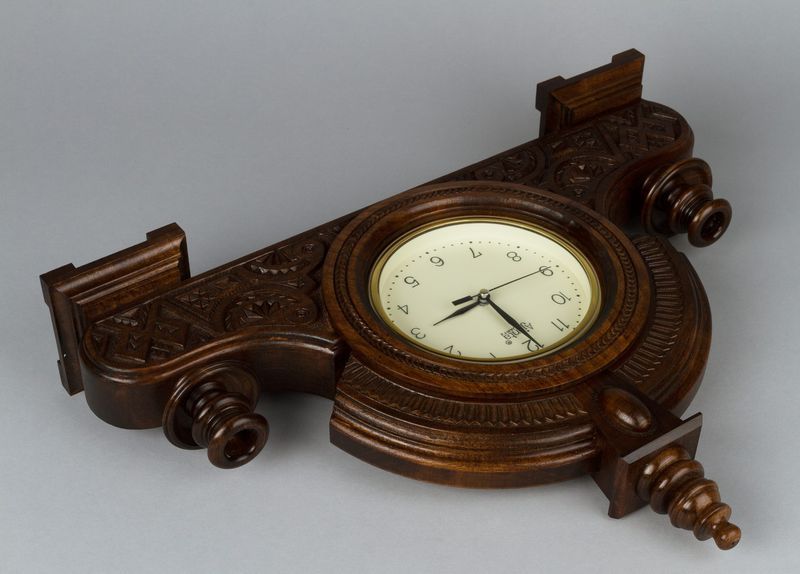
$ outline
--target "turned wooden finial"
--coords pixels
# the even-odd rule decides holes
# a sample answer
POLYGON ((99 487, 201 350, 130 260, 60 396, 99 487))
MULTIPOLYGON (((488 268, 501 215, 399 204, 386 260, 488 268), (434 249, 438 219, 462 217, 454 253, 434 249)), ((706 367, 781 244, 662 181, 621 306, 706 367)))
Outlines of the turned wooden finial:
POLYGON ((683 446, 671 446, 662 450, 651 458, 643 468, 636 485, 636 491, 640 498, 649 502, 652 509, 659 513, 669 515, 671 523, 676 527, 692 531, 698 540, 706 540, 713 537, 716 544, 722 550, 732 549, 739 542, 741 535, 740 528, 728 521, 732 512, 730 506, 721 502, 717 485, 714 481, 704 478, 704 470, 701 464, 693 459, 683 446))
POLYGON ((715 199, 711 187, 712 181, 711 170, 706 162, 697 158, 690 158, 663 167, 655 171, 648 177, 643 186, 643 202, 641 218, 642 224, 647 232, 669 235, 687 233, 690 243, 699 247, 710 245, 716 241, 724 234, 731 220, 732 210, 730 203, 723 199, 715 199))
POLYGON ((268 437, 268 424, 265 418, 253 411, 258 397, 259 387, 254 377, 239 366, 222 362, 186 376, 179 382, 165 409, 163 421, 165 434, 172 443, 182 448, 206 448, 210 462, 219 468, 234 468, 249 462, 261 451, 268 437))

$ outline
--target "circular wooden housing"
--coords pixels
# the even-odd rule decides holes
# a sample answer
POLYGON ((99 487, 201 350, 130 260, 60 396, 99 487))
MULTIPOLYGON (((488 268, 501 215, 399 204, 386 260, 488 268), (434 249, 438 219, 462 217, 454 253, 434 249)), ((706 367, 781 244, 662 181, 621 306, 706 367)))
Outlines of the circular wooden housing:
POLYGON ((332 325, 352 351, 338 384, 332 426, 332 441, 357 456, 382 467, 422 479, 472 486, 513 486, 557 480, 590 471, 598 462, 591 413, 593 383, 611 376, 634 385, 669 408, 679 410, 687 402, 700 379, 707 355, 709 332, 707 303, 688 263, 665 242, 649 236, 632 241, 619 228, 595 212, 567 198, 522 185, 466 181, 419 187, 363 210, 348 225, 332 244, 323 271, 323 295, 332 325), (382 319, 370 304, 369 277, 373 265, 384 249, 400 236, 438 220, 464 217, 504 217, 527 221, 566 239, 583 253, 595 271, 604 297, 596 321, 582 336, 552 354, 523 361, 496 364, 459 361, 421 349, 401 339, 382 319), (688 353, 687 343, 693 358, 680 363, 670 360, 688 353), (661 350, 651 351, 660 338, 666 338, 661 350))

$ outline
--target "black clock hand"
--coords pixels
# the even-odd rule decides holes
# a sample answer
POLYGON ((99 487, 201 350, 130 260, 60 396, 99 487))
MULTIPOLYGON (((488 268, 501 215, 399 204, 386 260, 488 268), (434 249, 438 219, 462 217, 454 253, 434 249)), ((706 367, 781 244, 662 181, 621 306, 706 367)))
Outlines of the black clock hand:
POLYGON ((543 346, 522 327, 522 325, 492 301, 490 297, 487 294, 486 300, 491 307, 498 312, 505 321, 525 335, 539 348, 543 348, 543 346))
POLYGON ((480 304, 480 301, 475 301, 474 303, 458 309, 446 317, 440 320, 433 324, 434 326, 446 320, 463 314, 480 304))
MULTIPOLYGON (((527 274, 509 281, 496 286, 487 290, 490 292, 510 284, 521 280, 536 274, 545 272, 543 271, 551 269, 547 266, 542 266, 536 271, 527 274)), ((470 295, 452 301, 452 304, 456 306, 466 302, 478 296, 479 295, 470 295)))

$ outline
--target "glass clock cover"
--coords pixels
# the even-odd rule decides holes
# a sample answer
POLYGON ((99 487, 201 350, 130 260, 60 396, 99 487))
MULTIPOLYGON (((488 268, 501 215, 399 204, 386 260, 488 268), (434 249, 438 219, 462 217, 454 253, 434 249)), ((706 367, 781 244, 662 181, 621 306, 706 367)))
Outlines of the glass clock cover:
POLYGON ((379 258, 371 274, 371 297, 373 306, 392 329, 418 347, 457 359, 486 362, 519 360, 551 353, 575 340, 590 327, 596 316, 600 295, 597 276, 586 258, 567 241, 540 227, 521 221, 499 218, 470 218, 446 221, 421 227, 403 236, 387 248, 379 258))

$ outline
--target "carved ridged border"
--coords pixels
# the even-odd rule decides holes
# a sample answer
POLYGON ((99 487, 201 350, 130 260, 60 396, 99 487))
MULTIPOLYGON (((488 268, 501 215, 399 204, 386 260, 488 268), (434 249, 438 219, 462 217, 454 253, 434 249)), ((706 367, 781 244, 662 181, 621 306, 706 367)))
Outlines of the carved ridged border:
POLYGON ((641 344, 635 350, 615 372, 632 384, 639 386, 644 385, 648 378, 661 367, 675 346, 683 327, 685 312, 685 301, 677 270, 660 240, 652 236, 643 236, 633 239, 634 244, 642 255, 652 275, 655 297, 655 302, 652 319, 641 344))
POLYGON ((388 409, 433 423, 447 426, 500 429, 537 427, 561 423, 588 414, 572 393, 564 393, 553 397, 513 403, 493 403, 465 402, 428 396, 394 384, 370 370, 352 357, 348 362, 338 386, 339 391, 357 400, 368 399, 381 405, 381 410, 388 409))
POLYGON ((335 254, 333 274, 334 294, 339 307, 348 322, 364 340, 384 354, 419 370, 439 376, 453 379, 485 382, 489 380, 516 381, 547 377, 567 370, 588 362, 610 346, 629 328, 640 295, 636 269, 625 247, 606 225, 602 224, 593 214, 548 194, 518 185, 483 182, 460 185, 456 183, 438 185, 430 191, 413 191, 403 195, 356 223, 354 228, 345 230, 346 235, 335 254), (576 219, 591 227, 602 236, 616 256, 624 275, 623 299, 620 311, 610 326, 599 339, 579 352, 547 365, 532 367, 511 372, 472 372, 431 363, 392 344, 390 340, 376 333, 361 316, 353 303, 347 284, 349 262, 356 246, 369 229, 393 212, 416 204, 453 197, 472 192, 499 193, 506 199, 516 196, 543 207, 568 213, 576 219))

